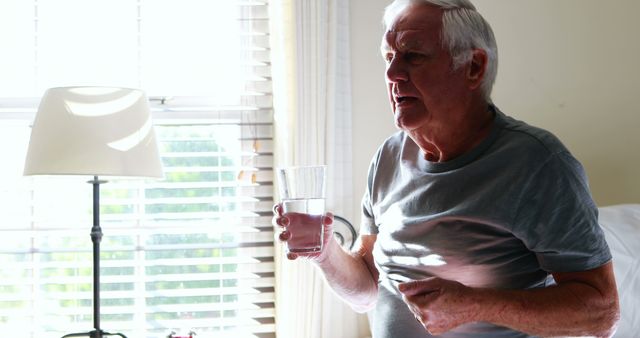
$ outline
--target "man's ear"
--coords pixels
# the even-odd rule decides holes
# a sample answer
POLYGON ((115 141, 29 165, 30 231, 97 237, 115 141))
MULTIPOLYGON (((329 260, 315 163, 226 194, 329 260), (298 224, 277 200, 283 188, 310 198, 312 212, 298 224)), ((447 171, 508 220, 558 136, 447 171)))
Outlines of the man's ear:
POLYGON ((488 57, 486 52, 482 49, 472 49, 472 57, 470 62, 467 67, 467 78, 469 85, 470 89, 476 89, 481 86, 483 80, 485 76, 488 63, 488 57))

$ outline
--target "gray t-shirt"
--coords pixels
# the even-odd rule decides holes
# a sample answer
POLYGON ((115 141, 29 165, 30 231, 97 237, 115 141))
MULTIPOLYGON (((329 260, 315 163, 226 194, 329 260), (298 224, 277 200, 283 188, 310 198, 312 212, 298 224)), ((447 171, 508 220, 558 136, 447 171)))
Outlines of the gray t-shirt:
MULTIPOLYGON (((369 172, 367 190, 363 199, 363 222, 360 230, 362 234, 378 234, 373 253, 376 266, 380 273, 378 299, 372 323, 373 338, 403 337, 430 337, 409 311, 397 289, 397 282, 435 276, 460 282, 468 286, 503 289, 522 289, 544 287, 553 282, 549 272, 583 271, 601 266, 612 258, 597 219, 597 209, 591 198, 583 168, 555 136, 548 132, 508 117, 492 106, 496 115, 490 135, 469 152, 451 161, 441 163, 427 162, 420 148, 402 131, 385 140, 373 160, 369 172)), ((527 337, 527 335, 502 327, 480 322, 463 325, 441 337, 527 337)))

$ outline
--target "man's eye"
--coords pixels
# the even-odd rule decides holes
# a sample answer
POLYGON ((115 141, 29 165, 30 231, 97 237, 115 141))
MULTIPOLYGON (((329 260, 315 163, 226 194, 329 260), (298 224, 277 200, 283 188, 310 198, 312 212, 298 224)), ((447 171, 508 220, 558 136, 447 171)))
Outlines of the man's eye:
POLYGON ((393 59, 393 55, 389 53, 384 56, 384 59, 386 63, 391 63, 391 62, 393 59))
POLYGON ((426 58, 426 55, 419 53, 410 52, 405 55, 405 58, 408 62, 413 63, 419 63, 423 62, 426 58))

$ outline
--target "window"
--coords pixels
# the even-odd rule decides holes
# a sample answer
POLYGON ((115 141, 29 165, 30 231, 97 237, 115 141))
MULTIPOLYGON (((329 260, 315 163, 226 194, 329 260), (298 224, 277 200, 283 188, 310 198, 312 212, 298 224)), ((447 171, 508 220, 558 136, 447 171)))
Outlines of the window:
POLYGON ((150 97, 165 170, 165 180, 112 180, 101 186, 101 223, 104 233, 101 248, 101 328, 110 332, 121 332, 130 337, 165 337, 172 331, 183 333, 193 330, 201 337, 275 337, 273 230, 271 225, 272 187, 272 118, 267 1, 140 0, 4 0, 0 5, 0 52, 7 61, 0 64, 0 153, 4 163, 0 169, 0 328, 23 337, 54 337, 92 330, 91 190, 87 177, 21 177, 33 115, 40 95, 48 87, 71 85, 113 85, 143 88, 150 97))

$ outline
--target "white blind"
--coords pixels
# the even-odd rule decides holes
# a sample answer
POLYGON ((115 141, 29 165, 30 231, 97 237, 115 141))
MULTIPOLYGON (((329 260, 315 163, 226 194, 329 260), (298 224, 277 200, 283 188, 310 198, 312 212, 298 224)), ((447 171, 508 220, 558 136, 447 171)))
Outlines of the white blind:
POLYGON ((0 170, 0 329, 24 337, 54 337, 92 330, 91 209, 91 188, 84 177, 21 177, 30 125, 39 96, 47 87, 69 85, 111 85, 141 87, 152 97, 152 107, 165 170, 164 181, 112 180, 101 187, 101 224, 104 232, 101 257, 101 325, 104 331, 125 333, 129 337, 165 337, 172 331, 186 333, 193 329, 200 337, 275 337, 273 230, 270 223, 272 202, 272 115, 267 1, 129 0, 3 0, 0 4, 0 53, 8 62, 0 63, 0 154, 4 163, 0 170))

